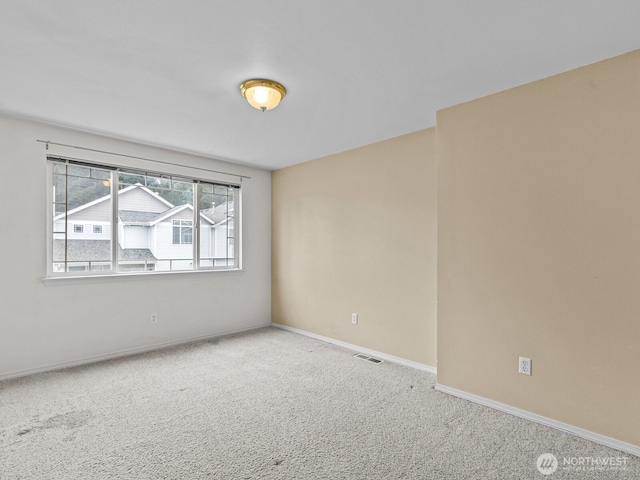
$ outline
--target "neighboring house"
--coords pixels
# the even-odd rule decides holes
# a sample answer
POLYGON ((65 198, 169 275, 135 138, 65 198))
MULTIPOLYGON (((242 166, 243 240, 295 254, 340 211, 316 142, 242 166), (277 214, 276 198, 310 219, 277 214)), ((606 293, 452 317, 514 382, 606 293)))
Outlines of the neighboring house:
MULTIPOLYGON (((192 204, 173 205, 146 187, 138 184, 121 189, 118 194, 118 266, 121 271, 155 270, 159 271, 193 269, 193 208, 192 204)), ((107 195, 54 217, 54 232, 66 232, 66 253, 64 233, 53 233, 54 272, 65 271, 65 260, 69 271, 104 270, 111 269, 111 195, 107 195)), ((233 239, 233 201, 200 211, 200 267, 233 265, 234 250, 233 239)))

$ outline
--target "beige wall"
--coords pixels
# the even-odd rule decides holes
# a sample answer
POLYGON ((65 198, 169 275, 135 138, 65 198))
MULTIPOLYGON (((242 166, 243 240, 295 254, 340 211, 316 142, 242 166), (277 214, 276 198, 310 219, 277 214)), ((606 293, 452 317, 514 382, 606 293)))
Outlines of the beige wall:
POLYGON ((429 129, 276 171, 272 175, 272 321, 430 366, 436 365, 436 186, 435 129, 429 129), (359 313, 359 325, 351 325, 351 312, 359 313))
POLYGON ((437 116, 438 196, 438 377, 440 383, 640 446, 640 244, 640 51, 635 52, 441 111, 437 116), (518 355, 533 358, 533 375, 529 377, 517 374, 518 355))

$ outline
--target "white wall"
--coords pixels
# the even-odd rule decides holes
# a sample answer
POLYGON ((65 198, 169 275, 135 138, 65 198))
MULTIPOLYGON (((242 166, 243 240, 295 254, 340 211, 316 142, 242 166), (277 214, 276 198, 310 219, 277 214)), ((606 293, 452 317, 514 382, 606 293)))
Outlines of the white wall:
MULTIPOLYGON (((271 176, 269 172, 21 120, 0 116, 0 159, 3 175, 0 204, 19 212, 8 222, 0 222, 0 241, 2 258, 0 300, 0 379, 159 345, 270 324, 270 232, 271 176), (36 139, 41 139, 197 167, 251 176, 243 181, 243 271, 190 273, 49 282, 46 286, 42 280, 46 272, 46 185, 45 146, 36 139), (150 324, 151 313, 159 313, 158 324, 150 324)), ((173 166, 171 172, 203 177, 207 172, 173 166)), ((109 156, 111 164, 134 160, 109 156)), ((82 151, 76 150, 75 157, 83 156, 82 151)))

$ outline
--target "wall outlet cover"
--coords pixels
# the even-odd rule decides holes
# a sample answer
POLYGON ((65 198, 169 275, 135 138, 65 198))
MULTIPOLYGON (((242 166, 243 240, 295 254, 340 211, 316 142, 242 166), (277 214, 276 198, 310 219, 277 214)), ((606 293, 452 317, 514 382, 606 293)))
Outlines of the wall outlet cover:
POLYGON ((530 358, 523 357, 519 357, 519 362, 518 373, 526 375, 531 375, 531 370, 532 362, 530 358))

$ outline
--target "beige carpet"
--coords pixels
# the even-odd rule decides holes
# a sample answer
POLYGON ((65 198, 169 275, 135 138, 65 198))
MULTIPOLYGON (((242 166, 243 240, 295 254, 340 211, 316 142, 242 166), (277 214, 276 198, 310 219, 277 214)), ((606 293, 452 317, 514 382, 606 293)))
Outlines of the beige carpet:
POLYGON ((388 362, 377 364, 353 357, 354 352, 279 329, 267 328, 242 334, 56 372, 0 382, 0 480, 77 479, 331 479, 614 479, 640 479, 640 459, 433 390, 435 376, 388 362), (625 458, 625 465, 614 468, 563 465, 563 460, 613 458, 625 458), (554 474, 543 476, 535 466, 539 455, 552 452, 560 462, 554 474))

